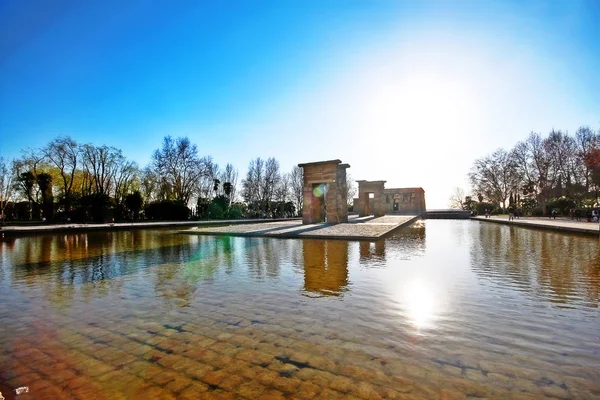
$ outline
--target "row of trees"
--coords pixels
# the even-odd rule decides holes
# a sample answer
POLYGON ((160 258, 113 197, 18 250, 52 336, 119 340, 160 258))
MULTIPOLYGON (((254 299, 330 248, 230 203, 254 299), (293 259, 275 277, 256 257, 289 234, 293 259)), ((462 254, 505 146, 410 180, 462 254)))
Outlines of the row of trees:
POLYGON ((279 163, 276 159, 272 158, 265 160, 257 158, 250 162, 246 177, 242 183, 242 195, 248 207, 249 214, 253 216, 263 216, 273 213, 278 216, 290 216, 301 210, 303 205, 303 180, 302 169, 295 165, 290 173, 281 173, 279 163))
POLYGON ((451 205, 455 207, 472 208, 481 203, 504 210, 512 208, 519 209, 526 213, 539 214, 546 214, 555 209, 560 212, 567 212, 571 208, 598 207, 600 186, 600 131, 595 131, 587 127, 580 127, 573 136, 559 130, 553 130, 545 137, 538 133, 533 132, 524 140, 517 143, 511 150, 499 149, 491 154, 476 160, 469 174, 473 194, 463 197, 459 190, 451 198, 451 205))
POLYGON ((112 147, 87 144, 80 145, 69 137, 54 139, 43 148, 25 150, 22 157, 10 163, 0 159, 0 184, 2 191, 0 202, 0 213, 3 217, 11 207, 9 215, 24 219, 53 219, 56 211, 59 215, 86 213, 91 217, 111 198, 115 205, 124 207, 126 197, 132 193, 137 172, 137 166, 122 155, 121 151, 112 147), (9 203, 12 198, 19 203, 9 203))
MULTIPOLYGON (((22 157, 11 162, 0 158, 0 215, 3 219, 96 222, 140 218, 157 219, 272 217, 290 217, 300 214, 303 204, 303 169, 296 166, 289 172, 281 172, 279 162, 274 158, 263 159, 257 158, 250 162, 246 176, 238 190, 238 172, 229 162, 223 169, 208 156, 200 156, 197 147, 186 137, 174 139, 168 135, 153 153, 149 164, 144 169, 125 157, 119 149, 105 145, 81 144, 69 137, 58 137, 42 148, 23 150, 22 157)), ((349 203, 355 194, 349 177, 349 203)))

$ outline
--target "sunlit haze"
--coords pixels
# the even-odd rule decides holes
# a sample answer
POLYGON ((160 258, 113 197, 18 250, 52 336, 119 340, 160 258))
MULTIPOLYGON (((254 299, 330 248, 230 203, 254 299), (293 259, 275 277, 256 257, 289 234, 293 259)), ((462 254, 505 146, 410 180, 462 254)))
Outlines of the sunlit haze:
POLYGON ((0 157, 18 157, 22 148, 41 147, 58 135, 69 135, 79 142, 113 145, 144 167, 165 135, 189 137, 203 155, 211 155, 221 166, 231 161, 243 177, 250 159, 275 156, 285 172, 299 163, 338 158, 352 166, 348 171, 354 179, 387 180, 386 187, 424 187, 428 208, 445 208, 455 187, 468 187, 467 174, 474 160, 501 147, 509 148, 532 131, 546 134, 553 128, 574 132, 581 125, 600 128, 600 1, 569 1, 496 2, 492 1, 429 2, 401 1, 254 2, 158 2, 138 1, 122 2, 6 1, 0 7, 0 157))

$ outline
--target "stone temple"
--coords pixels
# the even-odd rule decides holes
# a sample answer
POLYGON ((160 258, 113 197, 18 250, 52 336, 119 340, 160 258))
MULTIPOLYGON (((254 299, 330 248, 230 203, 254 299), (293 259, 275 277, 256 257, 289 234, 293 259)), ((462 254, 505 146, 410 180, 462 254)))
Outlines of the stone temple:
POLYGON ((348 222, 346 170, 350 165, 342 163, 340 159, 300 164, 297 165, 303 168, 304 173, 303 224, 311 224, 320 222, 335 223, 348 222))
POLYGON ((361 180, 357 182, 359 186, 358 193, 358 198, 353 199, 353 210, 359 213, 359 217, 373 215, 377 217, 389 214, 414 214, 419 215, 426 212, 425 193, 423 189, 419 187, 413 188, 385 188, 385 181, 369 181, 361 180))
MULTIPOLYGON (((348 221, 346 169, 351 166, 337 159, 332 160, 298 164, 304 170, 304 198, 302 218, 304 224, 310 224, 324 222, 335 224, 348 221)), ((419 215, 425 213, 426 208, 423 188, 385 188, 385 181, 371 181, 361 180, 357 182, 359 186, 358 198, 353 199, 354 211, 358 212, 360 217, 371 215, 378 217, 388 214, 404 214, 419 215)))

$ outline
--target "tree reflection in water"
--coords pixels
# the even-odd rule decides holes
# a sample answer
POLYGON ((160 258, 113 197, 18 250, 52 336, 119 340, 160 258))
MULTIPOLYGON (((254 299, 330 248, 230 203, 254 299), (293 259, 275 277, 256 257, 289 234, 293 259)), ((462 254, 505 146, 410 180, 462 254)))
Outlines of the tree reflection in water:
POLYGON ((508 284, 515 289, 529 294, 537 298, 547 299, 557 307, 568 308, 574 302, 585 302, 590 306, 597 307, 600 287, 600 248, 597 238, 509 226, 498 226, 479 222, 478 234, 473 236, 470 252, 472 269, 483 279, 498 280, 500 285, 508 284))

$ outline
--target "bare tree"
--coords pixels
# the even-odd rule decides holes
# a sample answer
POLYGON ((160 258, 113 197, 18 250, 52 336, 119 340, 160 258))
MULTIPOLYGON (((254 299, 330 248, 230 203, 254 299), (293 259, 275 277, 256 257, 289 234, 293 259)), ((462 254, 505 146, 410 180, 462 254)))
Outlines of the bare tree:
POLYGON ((279 181, 275 188, 274 199, 279 202, 283 202, 283 203, 287 202, 290 196, 291 182, 291 178, 289 173, 281 174, 279 181))
POLYGON ((116 159, 116 162, 114 176, 114 192, 113 194, 116 204, 122 204, 126 196, 134 191, 134 184, 137 180, 139 175, 140 175, 138 166, 135 162, 127 161, 125 157, 121 156, 116 159))
POLYGON ((296 165, 292 169, 290 176, 290 183, 292 195, 293 200, 297 211, 299 215, 302 211, 303 207, 303 203, 304 193, 303 194, 304 186, 304 179, 303 168, 296 165))
POLYGON ((250 204, 261 200, 262 197, 261 192, 264 173, 264 161, 260 157, 250 161, 247 172, 246 177, 242 182, 243 191, 242 195, 246 203, 250 204))
POLYGON ((45 157, 43 153, 38 150, 32 149, 31 148, 25 151, 22 151, 22 158, 13 161, 13 167, 17 179, 16 183, 19 189, 24 196, 29 201, 37 204, 39 202, 40 192, 39 186, 36 184, 40 173, 48 172, 50 170, 45 163, 45 157), (25 182, 31 180, 31 185, 25 182), (31 186, 28 190, 27 186, 31 186))
POLYGON ((578 171, 577 176, 580 177, 577 182, 584 185, 586 193, 590 188, 591 182, 592 170, 587 166, 586 162, 594 148, 600 147, 600 134, 596 133, 588 127, 580 127, 577 131, 575 137, 575 146, 576 148, 575 153, 574 168, 578 171))
POLYGON ((191 143, 187 137, 174 139, 167 135, 163 141, 162 147, 154 152, 152 159, 152 164, 156 174, 164 178, 165 181, 171 188, 176 200, 180 200, 187 205, 191 199, 198 191, 198 183, 202 177, 206 177, 208 174, 207 167, 209 160, 198 156, 197 147, 191 143))
POLYGON ((265 212, 269 211, 270 204, 274 197, 275 190, 281 179, 279 163, 275 158, 272 157, 267 160, 265 164, 265 168, 264 179, 261 186, 262 198, 262 202, 265 207, 265 212))
POLYGON ((553 197, 559 197, 567 193, 570 193, 574 183, 577 183, 576 171, 572 167, 571 160, 575 160, 576 148, 576 144, 575 139, 571 137, 559 130, 558 131, 552 130, 548 137, 544 141, 544 147, 551 161, 551 172, 554 181, 554 185, 553 197))
POLYGON ((115 180, 117 172, 123 164, 125 158, 120 150, 113 147, 104 146, 95 146, 91 144, 87 144, 82 147, 82 164, 84 169, 85 175, 89 177, 90 191, 103 195, 107 195, 111 193, 115 186, 115 180))
POLYGON ((552 195, 557 176, 557 169, 554 164, 554 160, 550 153, 548 144, 539 133, 532 132, 524 142, 519 142, 512 151, 513 159, 522 183, 523 191, 523 195, 528 195, 533 194, 546 213, 546 204, 548 200, 552 195))
POLYGON ((463 189, 459 187, 456 187, 454 193, 450 196, 448 204, 450 208, 455 209, 463 209, 463 203, 465 199, 465 193, 463 189))
POLYGON ((140 185, 142 197, 145 204, 147 204, 158 199, 160 181, 158 177, 152 168, 146 167, 140 174, 140 185))
POLYGON ((48 161, 57 168, 62 179, 62 192, 66 208, 70 205, 73 186, 77 170, 80 152, 79 146, 74 140, 69 137, 59 137, 47 145, 42 151, 48 161))
POLYGON ((204 166, 205 170, 204 174, 200 177, 197 183, 197 195, 202 198, 210 200, 213 196, 221 194, 214 190, 214 180, 218 179, 219 173, 219 167, 217 163, 213 162, 212 157, 206 157, 204 166))
POLYGON ((352 177, 348 172, 346 175, 346 187, 347 201, 347 205, 349 206, 353 205, 353 199, 357 192, 357 188, 356 183, 352 177))
POLYGON ((511 193, 518 185, 519 180, 516 167, 511 154, 502 149, 499 149, 489 156, 476 160, 474 165, 469 175, 473 188, 478 192, 483 194, 486 198, 495 203, 501 204, 503 208, 506 208, 506 203, 511 193))
POLYGON ((232 164, 228 163, 223 171, 221 172, 220 177, 221 182, 223 182, 223 188, 224 194, 230 199, 230 203, 236 200, 237 189, 238 171, 234 168, 232 164))
POLYGON ((13 195, 13 187, 14 189, 13 180, 16 173, 14 163, 9 167, 6 161, 3 157, 0 157, 0 221, 3 221, 5 218, 4 212, 8 204, 11 200, 13 195))

